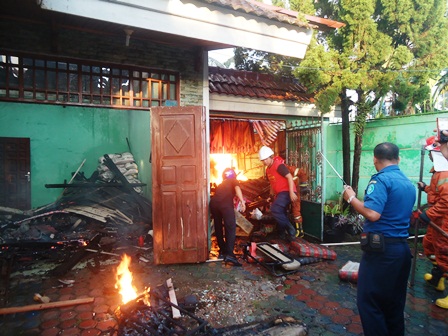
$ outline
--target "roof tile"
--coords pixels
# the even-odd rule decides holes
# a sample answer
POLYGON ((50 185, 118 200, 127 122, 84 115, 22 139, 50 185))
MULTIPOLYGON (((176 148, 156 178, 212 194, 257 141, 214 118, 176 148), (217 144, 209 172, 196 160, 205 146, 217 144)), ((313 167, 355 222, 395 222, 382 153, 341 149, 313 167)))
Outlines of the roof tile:
POLYGON ((232 69, 227 69, 215 67, 209 67, 209 89, 210 93, 215 93, 239 96, 244 97, 258 98, 281 101, 293 101, 314 102, 313 95, 306 93, 306 88, 298 82, 296 78, 286 78, 288 77, 277 78, 273 75, 232 69))

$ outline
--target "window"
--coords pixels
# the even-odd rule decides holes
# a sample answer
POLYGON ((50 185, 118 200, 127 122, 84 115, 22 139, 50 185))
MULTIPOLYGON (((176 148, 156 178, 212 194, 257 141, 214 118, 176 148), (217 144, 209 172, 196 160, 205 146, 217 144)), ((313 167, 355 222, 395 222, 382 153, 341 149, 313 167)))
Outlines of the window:
POLYGON ((40 57, 26 57, 2 53, 0 57, 0 100, 13 100, 52 103, 65 103, 83 105, 116 106, 147 109, 152 106, 162 106, 175 101, 179 106, 179 77, 177 73, 161 71, 125 66, 101 64, 90 64, 84 61, 70 61, 59 59, 51 59, 40 57))

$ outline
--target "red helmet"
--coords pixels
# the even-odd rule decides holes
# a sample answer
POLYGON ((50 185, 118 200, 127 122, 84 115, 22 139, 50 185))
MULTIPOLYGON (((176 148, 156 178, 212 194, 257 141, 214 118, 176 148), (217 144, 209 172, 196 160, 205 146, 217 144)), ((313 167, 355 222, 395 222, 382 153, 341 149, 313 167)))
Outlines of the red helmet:
POLYGON ((236 178, 237 174, 236 173, 233 169, 230 168, 226 168, 223 172, 222 176, 223 180, 225 180, 231 178, 236 178))
POLYGON ((432 136, 426 139, 426 144, 425 149, 429 151, 440 151, 440 147, 435 143, 435 136, 432 136))

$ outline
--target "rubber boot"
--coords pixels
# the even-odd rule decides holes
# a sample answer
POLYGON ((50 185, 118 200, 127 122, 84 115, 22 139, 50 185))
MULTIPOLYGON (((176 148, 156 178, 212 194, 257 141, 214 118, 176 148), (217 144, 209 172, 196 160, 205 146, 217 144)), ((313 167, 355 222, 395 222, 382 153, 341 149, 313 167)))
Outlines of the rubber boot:
POLYGON ((425 273, 424 276, 424 280, 428 282, 429 281, 433 278, 433 274, 432 276, 433 270, 434 272, 436 268, 438 268, 436 260, 435 262, 435 257, 434 255, 434 260, 431 260, 430 256, 429 258, 430 260, 433 265, 434 265, 432 271, 431 269, 431 273, 425 273))
POLYGON ((444 309, 448 309, 448 295, 447 297, 438 299, 435 302, 435 304, 439 307, 444 309))
MULTIPOLYGON (((430 285, 434 287, 437 291, 444 291, 445 289, 445 279, 443 276, 443 272, 438 266, 434 266, 432 270, 431 269, 431 274, 427 273, 424 276, 425 281, 430 285)), ((448 298, 447 301, 448 303, 448 298)))
POLYGON ((299 217, 295 217, 294 221, 295 221, 296 232, 295 236, 298 237, 302 238, 304 237, 304 233, 302 223, 302 219, 300 215, 299 217))

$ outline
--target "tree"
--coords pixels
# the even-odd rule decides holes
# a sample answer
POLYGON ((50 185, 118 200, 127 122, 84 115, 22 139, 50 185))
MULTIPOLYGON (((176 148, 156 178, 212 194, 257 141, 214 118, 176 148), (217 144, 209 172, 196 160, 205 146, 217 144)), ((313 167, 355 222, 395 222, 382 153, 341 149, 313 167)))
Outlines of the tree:
MULTIPOLYGON (((438 99, 443 92, 445 92, 448 87, 448 68, 445 68, 440 77, 434 87, 434 90, 431 97, 431 106, 434 110, 435 109, 438 102, 438 99)), ((446 109, 447 104, 445 99, 443 99, 440 105, 441 109, 446 109)))
POLYGON ((448 59, 448 29, 447 20, 444 16, 447 0, 406 0, 398 2, 394 0, 352 0, 321 2, 316 3, 318 15, 327 17, 345 23, 345 27, 324 36, 325 44, 314 43, 310 46, 305 58, 295 72, 296 76, 309 88, 315 90, 317 103, 322 112, 327 112, 332 105, 341 104, 343 136, 343 153, 344 169, 343 178, 357 191, 359 176, 359 166, 365 120, 366 116, 380 98, 389 93, 396 97, 394 108, 395 113, 412 113, 415 105, 425 103, 429 97, 428 82, 430 78, 436 77, 448 59), (358 113, 354 125, 355 137, 353 164, 353 176, 350 180, 350 156, 349 111, 353 105, 358 113), (353 101, 347 98, 348 89, 356 91, 359 100, 353 101))

